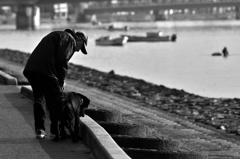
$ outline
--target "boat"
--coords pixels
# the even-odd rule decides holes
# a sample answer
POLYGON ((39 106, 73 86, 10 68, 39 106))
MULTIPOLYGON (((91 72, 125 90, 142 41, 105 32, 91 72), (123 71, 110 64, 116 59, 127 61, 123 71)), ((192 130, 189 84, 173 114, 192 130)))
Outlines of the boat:
POLYGON ((107 30, 112 31, 127 31, 131 29, 127 26, 121 26, 123 27, 111 25, 107 27, 107 30))
POLYGON ((124 36, 119 37, 103 36, 95 40, 96 44, 96 45, 105 46, 122 46, 127 43, 128 39, 128 37, 124 36))
POLYGON ((120 36, 125 36, 129 38, 128 41, 129 42, 162 42, 160 41, 165 42, 170 41, 175 42, 177 38, 177 35, 176 34, 168 35, 163 35, 162 32, 147 32, 145 36, 144 36, 128 35, 124 34, 120 36))
POLYGON ((228 53, 227 47, 224 47, 222 51, 223 52, 216 52, 212 53, 212 56, 221 56, 225 57, 229 56, 229 51, 228 53))

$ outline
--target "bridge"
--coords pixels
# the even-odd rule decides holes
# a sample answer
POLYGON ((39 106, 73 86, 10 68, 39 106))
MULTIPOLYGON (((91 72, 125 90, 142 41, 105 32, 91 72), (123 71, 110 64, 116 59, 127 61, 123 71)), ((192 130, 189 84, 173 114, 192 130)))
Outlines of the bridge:
POLYGON ((173 0, 165 0, 164 3, 157 3, 153 0, 149 0, 148 3, 143 4, 139 3, 133 3, 137 0, 122 0, 114 1, 118 3, 111 3, 111 0, 0 0, 0 6, 17 6, 17 14, 16 23, 17 29, 31 28, 34 29, 40 22, 40 13, 39 6, 44 4, 67 3, 77 3, 81 4, 84 3, 88 5, 87 7, 82 7, 84 6, 79 5, 79 12, 84 15, 88 14, 89 15, 104 13, 119 12, 145 11, 154 11, 154 14, 159 14, 159 11, 163 11, 173 9, 173 10, 184 9, 212 8, 217 7, 235 7, 236 15, 236 19, 240 19, 240 1, 236 0, 223 0, 215 2, 211 2, 202 0, 203 1, 197 0, 191 0, 187 1, 181 0, 177 1, 173 0), (93 2, 95 3, 88 3, 93 2))
POLYGON ((232 0, 233 1, 214 2, 191 2, 191 1, 187 3, 185 2, 179 3, 168 3, 162 4, 158 3, 139 5, 134 5, 130 3, 130 4, 118 6, 99 7, 95 8, 89 8, 84 11, 87 14, 93 14, 111 12, 120 12, 127 11, 125 12, 137 11, 141 11, 160 10, 179 9, 193 9, 204 8, 223 7, 231 7, 240 6, 240 1, 236 1, 232 0))
MULTIPOLYGON (((95 2, 100 3, 104 2, 108 2, 109 6, 105 7, 98 6, 96 7, 91 7, 91 6, 85 11, 87 14, 91 14, 107 12, 126 11, 136 11, 145 10, 164 9, 162 10, 171 9, 175 9, 196 8, 200 8, 219 7, 236 6, 240 6, 240 1, 235 0, 215 1, 217 2, 211 1, 213 2, 205 1, 207 2, 201 1, 190 1, 192 0, 186 2, 186 1, 181 2, 177 1, 173 2, 172 1, 165 3, 154 3, 154 2, 147 4, 141 5, 141 3, 134 3, 136 4, 131 3, 131 0, 129 0, 129 2, 124 5, 117 5, 115 4, 111 5, 111 0, 0 0, 0 6, 7 6, 23 4, 26 5, 39 5, 44 4, 65 3, 80 3, 95 2)), ((119 2, 123 1, 125 0, 119 0, 119 2)))
POLYGON ((111 0, 0 0, 0 6, 9 6, 22 4, 27 5, 34 5, 47 4, 62 3, 73 3, 88 2, 95 2, 93 1, 98 2, 109 1, 111 0))
MULTIPOLYGON (((206 1, 207 2, 201 1, 195 1, 183 2, 176 1, 164 3, 152 3, 141 5, 141 3, 134 3, 136 4, 130 3, 135 0, 129 0, 129 3, 121 4, 122 5, 111 4, 111 0, 0 0, 0 6, 23 5, 21 4, 28 5, 38 5, 45 4, 66 3, 80 3, 95 2, 100 3, 104 2, 108 2, 109 5, 105 7, 99 6, 101 5, 95 6, 93 6, 89 5, 89 8, 85 9, 83 13, 89 14, 93 14, 111 12, 119 12, 124 11, 128 12, 133 11, 139 11, 158 10, 179 9, 187 9, 185 8, 191 9, 204 8, 221 7, 225 7, 240 6, 240 1, 234 0, 229 0, 212 2, 206 1)), ((119 0, 119 2, 123 1, 125 0, 119 0)))

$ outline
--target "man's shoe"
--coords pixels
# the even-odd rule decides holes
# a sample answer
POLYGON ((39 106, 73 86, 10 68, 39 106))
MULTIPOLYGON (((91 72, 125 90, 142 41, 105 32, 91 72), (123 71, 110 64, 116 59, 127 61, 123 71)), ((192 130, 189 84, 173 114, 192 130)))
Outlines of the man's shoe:
POLYGON ((36 138, 38 139, 42 139, 46 137, 46 134, 44 130, 36 130, 36 138))

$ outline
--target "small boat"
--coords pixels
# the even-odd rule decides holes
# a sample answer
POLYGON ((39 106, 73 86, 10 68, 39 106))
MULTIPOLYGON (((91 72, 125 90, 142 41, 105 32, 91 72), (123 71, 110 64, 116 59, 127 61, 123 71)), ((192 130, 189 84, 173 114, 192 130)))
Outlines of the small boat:
POLYGON ((131 29, 127 26, 119 27, 112 25, 111 25, 107 27, 107 30, 112 31, 127 31, 131 29))
POLYGON ((117 37, 103 36, 95 40, 96 44, 96 45, 105 46, 122 46, 127 43, 128 39, 129 38, 125 36, 117 37))
POLYGON ((228 53, 227 47, 224 47, 222 51, 223 52, 216 52, 212 53, 212 56, 221 56, 225 57, 229 56, 229 51, 228 53))
POLYGON ((159 42, 164 41, 162 42, 169 41, 175 42, 177 38, 177 35, 176 34, 168 35, 163 35, 162 32, 148 32, 147 31, 146 36, 141 36, 127 35, 123 34, 122 36, 127 36, 129 38, 128 41, 129 42, 159 42))

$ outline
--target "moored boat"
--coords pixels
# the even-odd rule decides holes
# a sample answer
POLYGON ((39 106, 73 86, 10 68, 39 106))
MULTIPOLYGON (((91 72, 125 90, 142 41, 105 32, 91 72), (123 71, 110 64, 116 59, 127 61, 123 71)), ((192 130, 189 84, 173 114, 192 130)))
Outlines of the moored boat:
POLYGON ((170 41, 175 42, 177 38, 177 35, 176 34, 168 35, 163 35, 162 32, 148 32, 147 31, 146 36, 143 36, 129 35, 124 34, 121 36, 125 36, 129 38, 128 41, 129 42, 162 42, 160 41, 165 42, 170 41))
POLYGON ((105 46, 122 46, 127 43, 128 39, 128 37, 124 36, 119 37, 103 36, 95 40, 96 44, 96 45, 105 46))
POLYGON ((107 30, 112 31, 127 31, 131 29, 127 26, 123 26, 123 27, 111 25, 107 27, 107 30))

